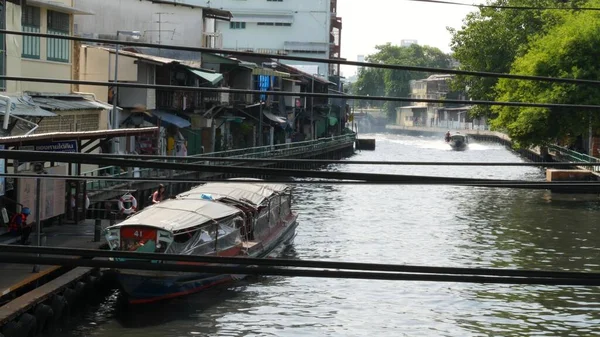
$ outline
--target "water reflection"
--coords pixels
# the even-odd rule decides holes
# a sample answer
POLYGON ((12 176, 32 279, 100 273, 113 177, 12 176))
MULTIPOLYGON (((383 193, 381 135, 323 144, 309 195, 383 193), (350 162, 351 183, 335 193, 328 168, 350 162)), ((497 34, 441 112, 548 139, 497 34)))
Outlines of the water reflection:
MULTIPOLYGON (((581 287, 509 286, 438 283, 266 277, 145 308, 120 307, 113 295, 71 335, 120 336, 363 336, 425 336, 592 335, 600 321, 599 307, 600 295, 597 288, 581 287)), ((543 191, 436 186, 379 186, 307 184, 295 186, 294 207, 300 214, 301 223, 293 249, 287 252, 289 258, 418 264, 426 265, 598 271, 600 248, 595 238, 600 234, 595 225, 599 208, 597 196, 553 194, 543 191)), ((464 152, 451 151, 439 138, 377 135, 377 150, 360 152, 350 160, 371 160, 512 162, 520 160, 515 154, 496 144, 474 143, 464 152)), ((545 180, 541 169, 521 167, 469 167, 330 165, 326 169, 343 171, 509 179, 545 180)))

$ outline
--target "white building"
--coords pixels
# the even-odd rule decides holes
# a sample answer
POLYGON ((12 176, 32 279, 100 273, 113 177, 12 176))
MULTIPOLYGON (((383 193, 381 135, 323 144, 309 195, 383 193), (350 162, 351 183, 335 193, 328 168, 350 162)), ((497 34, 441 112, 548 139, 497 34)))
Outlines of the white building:
MULTIPOLYGON (((285 54, 295 56, 323 58, 339 58, 341 41, 341 18, 337 17, 337 0, 296 0, 292 1, 284 0, 210 0, 210 7, 229 11, 234 15, 230 22, 218 22, 215 29, 223 36, 223 49, 249 51, 274 54, 285 54)), ((339 75, 339 67, 321 63, 319 67, 319 74, 339 75)), ((183 0, 187 3, 207 6, 207 0, 183 0)), ((291 65, 301 65, 303 62, 282 60, 282 62, 291 65)))
MULTIPOLYGON (((221 48, 221 36, 214 32, 216 22, 220 20, 228 21, 231 17, 231 13, 222 10, 182 3, 182 1, 166 0, 157 1, 153 0, 73 0, 79 8, 92 12, 95 16, 76 16, 74 28, 76 34, 88 37, 104 39, 115 39, 118 31, 138 31, 142 34, 139 41, 164 45, 221 48)), ((164 56, 173 56, 169 50, 163 49, 164 56)), ((124 40, 129 37, 121 35, 119 40, 124 40)))
POLYGON ((409 46, 414 44, 418 44, 418 42, 417 40, 409 39, 404 39, 402 40, 401 41, 401 46, 404 47, 409 47, 409 46))

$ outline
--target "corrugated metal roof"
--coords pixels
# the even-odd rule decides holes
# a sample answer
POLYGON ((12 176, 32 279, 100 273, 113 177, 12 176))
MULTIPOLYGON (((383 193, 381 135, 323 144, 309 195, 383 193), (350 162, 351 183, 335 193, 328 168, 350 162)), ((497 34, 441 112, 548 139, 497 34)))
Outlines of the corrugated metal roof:
POLYGON ((223 75, 219 73, 213 73, 200 70, 198 70, 188 67, 188 70, 197 76, 198 76, 214 85, 223 80, 223 75))
MULTIPOLYGON (((21 117, 53 117, 57 115, 50 111, 45 110, 41 108, 33 101, 31 97, 27 95, 15 94, 4 94, 9 97, 11 101, 11 109, 10 114, 21 117)), ((4 100, 0 100, 0 110, 3 116, 6 109, 6 103, 4 100)))
POLYGON ((41 108, 53 111, 62 111, 85 110, 101 110, 110 109, 113 107, 103 104, 86 99, 82 97, 78 98, 71 98, 71 97, 62 99, 49 97, 36 97, 32 97, 33 102, 40 106, 41 108))
MULTIPOLYGON (((201 62, 193 61, 187 61, 168 58, 139 53, 128 51, 119 50, 119 55, 121 55, 148 61, 166 65, 171 64, 179 64, 194 68, 201 69, 201 62)), ((114 53, 117 51, 113 48, 98 46, 85 45, 84 48, 93 48, 97 49, 104 50, 110 53, 114 53)))
POLYGON ((35 134, 26 136, 22 135, 18 136, 0 137, 0 144, 20 144, 28 142, 32 142, 42 140, 48 140, 55 141, 53 140, 78 139, 98 139, 108 137, 114 137, 144 134, 151 134, 158 131, 158 127, 147 127, 145 128, 131 128, 107 130, 88 131, 68 132, 59 132, 35 134))
POLYGON ((242 212, 239 209, 229 205, 213 201, 189 199, 170 199, 149 207, 113 227, 120 227, 130 225, 143 225, 156 227, 171 231, 177 231, 201 225, 216 220, 230 217, 242 212))

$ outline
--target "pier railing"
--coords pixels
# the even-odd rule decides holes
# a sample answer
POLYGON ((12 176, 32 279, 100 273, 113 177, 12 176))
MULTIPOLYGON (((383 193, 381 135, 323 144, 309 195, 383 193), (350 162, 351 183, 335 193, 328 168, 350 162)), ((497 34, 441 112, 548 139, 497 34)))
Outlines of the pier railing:
POLYGON ((600 174, 600 158, 593 157, 586 154, 577 152, 561 146, 555 145, 549 145, 547 150, 554 152, 555 156, 561 161, 578 163, 576 162, 585 162, 598 163, 598 166, 588 167, 581 167, 584 169, 592 171, 600 174))
MULTIPOLYGON (((356 137, 354 134, 350 134, 327 138, 323 138, 316 140, 297 142, 267 146, 239 149, 188 156, 187 163, 210 165, 241 165, 246 163, 227 161, 226 158, 270 158, 295 156, 307 153, 316 152, 331 147, 354 142, 356 137), (223 158, 223 161, 206 161, 202 158, 213 157, 223 158)), ((163 170, 143 168, 123 168, 116 166, 108 166, 85 172, 81 174, 90 177, 90 181, 87 184, 87 190, 95 190, 106 189, 117 185, 121 185, 126 182, 121 181, 93 180, 97 176, 124 178, 153 178, 171 176, 177 176, 189 172, 184 170, 163 170)), ((176 163, 175 159, 166 161, 176 163)))

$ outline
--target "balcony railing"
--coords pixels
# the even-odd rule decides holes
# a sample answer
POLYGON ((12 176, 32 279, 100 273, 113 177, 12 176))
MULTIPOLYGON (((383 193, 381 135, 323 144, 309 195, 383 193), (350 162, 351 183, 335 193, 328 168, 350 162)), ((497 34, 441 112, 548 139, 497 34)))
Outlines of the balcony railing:
POLYGON ((158 90, 156 93, 156 98, 157 108, 166 108, 170 109, 183 110, 191 108, 200 107, 202 102, 200 93, 193 91, 166 91, 158 90))
POLYGON ((222 47, 223 41, 222 34, 217 32, 211 32, 207 33, 203 33, 202 36, 202 47, 209 48, 221 49, 222 47))
MULTIPOLYGON (((249 165, 245 163, 227 161, 227 157, 236 158, 272 158, 297 156, 301 154, 309 153, 354 142, 356 138, 356 134, 349 134, 314 140, 258 147, 246 148, 217 152, 201 154, 187 157, 197 159, 197 161, 192 160, 188 162, 192 164, 215 165, 249 165), (221 157, 224 161, 204 161, 202 157, 221 157)), ((174 169, 170 175, 169 170, 139 168, 135 168, 128 170, 124 170, 120 167, 113 166, 109 166, 82 173, 82 175, 90 177, 87 183, 87 191, 110 188, 119 185, 123 185, 124 181, 94 180, 95 177, 142 178, 153 178, 164 177, 171 175, 175 177, 189 172, 174 169)))

